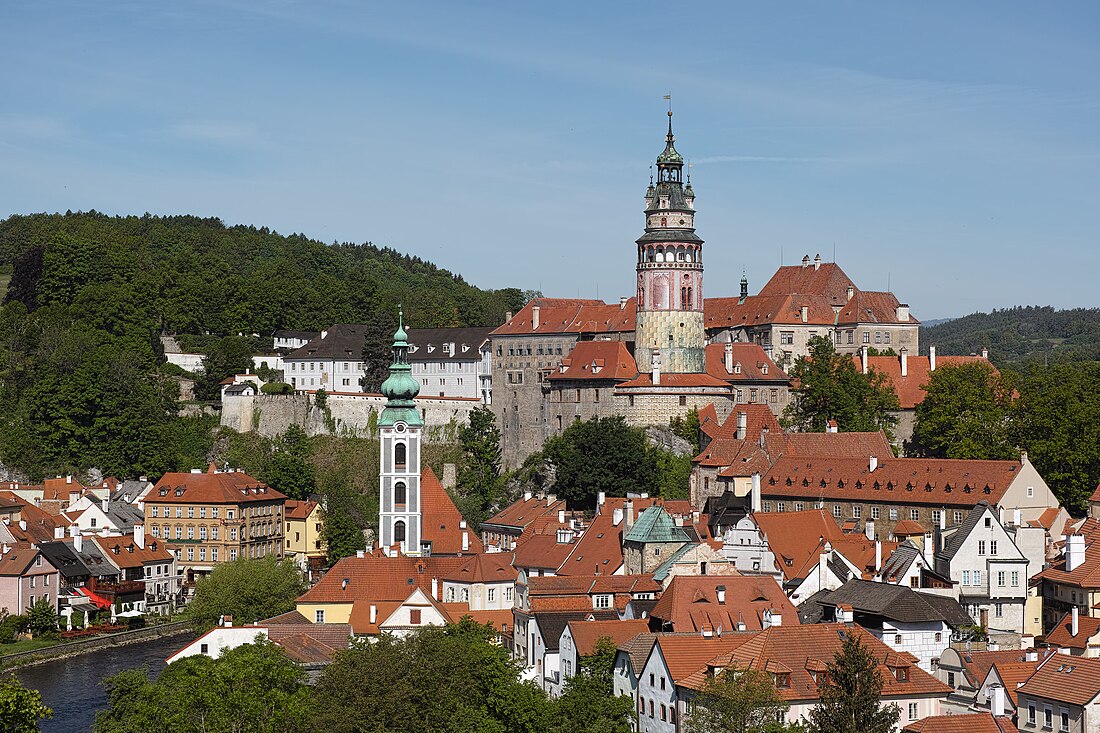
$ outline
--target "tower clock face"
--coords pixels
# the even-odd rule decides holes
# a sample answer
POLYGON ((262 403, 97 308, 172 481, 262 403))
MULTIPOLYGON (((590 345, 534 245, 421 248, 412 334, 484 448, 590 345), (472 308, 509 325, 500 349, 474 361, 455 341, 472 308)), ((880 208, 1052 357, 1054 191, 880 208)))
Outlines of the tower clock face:
POLYGON ((400 433, 405 432, 407 427, 405 423, 401 422, 397 422, 394 426, 395 432, 400 433))

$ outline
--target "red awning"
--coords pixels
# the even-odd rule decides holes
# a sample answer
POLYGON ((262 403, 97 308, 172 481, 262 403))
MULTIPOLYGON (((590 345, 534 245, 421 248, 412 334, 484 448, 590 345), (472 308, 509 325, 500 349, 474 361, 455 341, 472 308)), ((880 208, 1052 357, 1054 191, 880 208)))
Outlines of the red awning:
POLYGON ((94 604, 97 607, 104 610, 111 608, 112 602, 84 587, 76 588, 77 592, 89 598, 94 604))

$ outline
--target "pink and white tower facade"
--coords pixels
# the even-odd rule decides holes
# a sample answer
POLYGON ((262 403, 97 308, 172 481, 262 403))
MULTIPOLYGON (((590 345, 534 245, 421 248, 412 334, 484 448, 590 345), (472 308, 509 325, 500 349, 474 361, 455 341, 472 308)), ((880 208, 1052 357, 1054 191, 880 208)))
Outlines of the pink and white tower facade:
POLYGON ((705 371, 705 334, 704 330, 702 240, 696 235, 694 227, 694 194, 689 179, 685 187, 683 180, 684 159, 675 149, 670 110, 666 147, 657 159, 657 181, 651 181, 645 197, 646 228, 642 237, 637 240, 637 310, 635 356, 639 372, 652 372, 655 359, 659 359, 659 371, 674 373, 701 373, 705 371))

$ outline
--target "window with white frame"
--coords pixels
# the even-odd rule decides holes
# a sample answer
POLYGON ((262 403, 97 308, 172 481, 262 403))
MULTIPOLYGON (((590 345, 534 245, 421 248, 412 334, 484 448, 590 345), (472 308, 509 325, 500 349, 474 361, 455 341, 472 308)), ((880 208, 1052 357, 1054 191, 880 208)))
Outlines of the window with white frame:
POLYGON ((871 518, 877 520, 880 516, 880 508, 876 506, 872 506, 870 512, 871 518))
POLYGON ((919 510, 913 507, 910 511, 910 519, 913 521, 919 521, 919 510))
POLYGON ((918 703, 908 703, 908 716, 910 721, 917 720, 918 716, 918 703))

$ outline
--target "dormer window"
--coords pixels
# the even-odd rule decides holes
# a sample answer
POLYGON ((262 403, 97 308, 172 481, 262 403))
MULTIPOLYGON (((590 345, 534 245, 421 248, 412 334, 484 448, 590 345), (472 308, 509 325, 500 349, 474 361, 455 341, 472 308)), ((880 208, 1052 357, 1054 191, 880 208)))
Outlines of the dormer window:
POLYGON ((739 361, 734 366, 734 373, 737 374, 741 374, 742 372, 742 367, 739 361))
POLYGON ((899 682, 907 682, 909 679, 909 671, 907 667, 898 667, 894 669, 895 679, 899 682))
POLYGON ((790 673, 776 673, 773 675, 775 686, 781 689, 790 687, 790 673))

